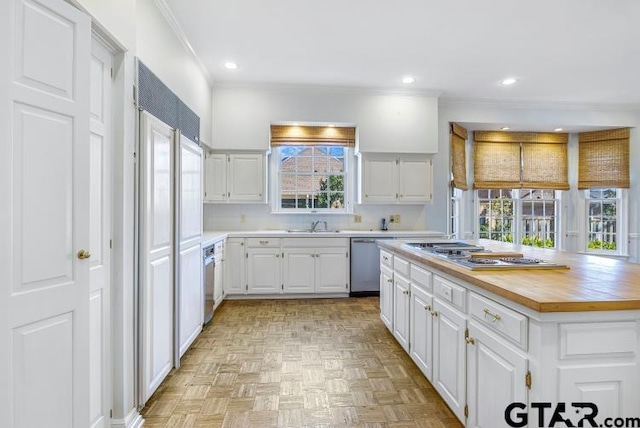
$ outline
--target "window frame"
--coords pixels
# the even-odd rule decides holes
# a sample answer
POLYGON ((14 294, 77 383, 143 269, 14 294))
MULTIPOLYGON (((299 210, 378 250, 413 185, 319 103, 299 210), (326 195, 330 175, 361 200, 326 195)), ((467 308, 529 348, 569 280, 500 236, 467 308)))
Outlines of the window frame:
MULTIPOLYGON (((522 244, 522 240, 524 236, 524 231, 522 226, 523 220, 523 211, 524 213, 523 202, 530 200, 522 198, 520 192, 523 190, 536 190, 547 191, 551 189, 502 189, 503 190, 511 190, 512 196, 509 200, 513 201, 512 228, 510 234, 512 235, 514 244, 535 247, 534 245, 522 244)), ((554 215, 555 229, 554 234, 555 238, 553 247, 540 247, 549 249, 558 250, 562 249, 564 243, 562 237, 563 195, 564 191, 558 190, 552 190, 554 193, 554 215)), ((474 212, 477 213, 474 226, 475 230, 475 236, 479 239, 492 239, 490 238, 480 238, 480 218, 479 214, 481 208, 480 203, 479 190, 485 190, 496 191, 501 189, 475 189, 473 193, 474 201, 474 212)), ((507 241, 496 241, 499 242, 509 242, 507 241)), ((543 199, 548 201, 551 199, 543 199)))
MULTIPOLYGON (((281 152, 284 148, 295 146, 295 145, 272 147, 268 154, 270 158, 269 162, 271 171, 270 175, 271 181, 270 186, 272 197, 271 212, 274 214, 304 214, 341 215, 353 213, 354 177, 353 169, 354 163, 354 150, 352 147, 342 146, 344 150, 344 204, 341 209, 331 208, 283 208, 281 202, 282 191, 281 184, 282 173, 280 164, 281 152)), ((306 144, 298 146, 313 147, 331 147, 331 145, 323 144, 306 144)))
POLYGON ((579 252, 586 254, 609 257, 619 257, 623 258, 629 256, 628 251, 628 189, 622 188, 606 188, 616 190, 616 201, 617 205, 616 210, 616 250, 596 249, 588 248, 589 230, 589 211, 590 191, 595 189, 583 189, 579 191, 579 200, 580 206, 578 212, 582 213, 580 216, 580 236, 579 252))

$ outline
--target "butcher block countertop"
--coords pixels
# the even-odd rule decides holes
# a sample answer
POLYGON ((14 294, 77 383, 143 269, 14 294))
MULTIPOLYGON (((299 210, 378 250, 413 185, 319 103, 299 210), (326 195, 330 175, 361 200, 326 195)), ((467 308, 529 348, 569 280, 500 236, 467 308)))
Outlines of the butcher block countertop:
POLYGON ((482 246, 492 251, 507 251, 523 253, 525 257, 532 257, 566 265, 571 269, 535 270, 517 270, 473 271, 443 259, 403 245, 404 241, 378 241, 379 246, 406 258, 460 279, 512 301, 539 312, 572 312, 593 311, 640 310, 640 264, 631 263, 602 257, 535 248, 486 240, 463 241, 482 246))

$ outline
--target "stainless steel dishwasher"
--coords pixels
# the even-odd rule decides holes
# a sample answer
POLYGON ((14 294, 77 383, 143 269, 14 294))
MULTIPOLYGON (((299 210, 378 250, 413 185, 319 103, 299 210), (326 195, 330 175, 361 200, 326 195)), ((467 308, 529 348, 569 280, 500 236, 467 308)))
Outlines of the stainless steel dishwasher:
POLYGON ((349 295, 353 297, 370 296, 379 296, 379 280, 380 272, 379 249, 376 243, 377 237, 360 237, 356 238, 351 238, 350 289, 349 295))
POLYGON ((204 324, 206 324, 213 318, 214 304, 214 287, 221 285, 214 283, 215 253, 215 245, 211 245, 203 248, 204 270, 203 292, 204 312, 204 324))

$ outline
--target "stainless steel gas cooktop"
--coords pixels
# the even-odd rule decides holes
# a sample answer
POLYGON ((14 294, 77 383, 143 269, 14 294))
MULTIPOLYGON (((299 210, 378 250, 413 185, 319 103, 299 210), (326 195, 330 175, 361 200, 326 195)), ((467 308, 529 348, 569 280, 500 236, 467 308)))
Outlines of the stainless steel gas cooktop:
POLYGON ((427 242, 418 242, 405 244, 413 249, 422 251, 428 254, 451 262, 471 270, 498 270, 521 269, 568 269, 568 266, 536 258, 524 257, 518 253, 493 253, 481 246, 478 246, 459 241, 431 241, 427 242))

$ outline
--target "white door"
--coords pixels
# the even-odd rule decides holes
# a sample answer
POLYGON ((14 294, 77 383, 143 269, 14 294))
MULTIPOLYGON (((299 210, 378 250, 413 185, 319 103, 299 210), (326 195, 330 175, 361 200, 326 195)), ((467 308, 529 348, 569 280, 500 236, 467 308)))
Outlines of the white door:
POLYGON ((397 274, 394 274, 394 285, 393 290, 394 294, 393 329, 393 335, 401 346, 407 351, 409 350, 409 335, 410 301, 409 297, 410 287, 408 280, 397 274))
POLYGON ((380 316, 382 321, 390 331, 393 331, 393 289, 394 291, 393 282, 393 273, 385 266, 381 265, 380 268, 381 272, 380 277, 380 316))
POLYGON ((260 154, 232 154, 228 156, 228 191, 229 201, 238 202, 245 202, 250 201, 259 202, 264 200, 264 157, 260 154))
POLYGON ((89 98, 91 34, 89 17, 61 0, 14 0, 0 2, 0 51, 3 59, 0 65, 0 254, 0 426, 14 428, 49 427, 89 427, 90 382, 89 309, 90 260, 84 252, 90 251, 89 214, 89 98))
POLYGON ((433 339, 432 328, 433 324, 432 307, 432 296, 420 288, 411 284, 411 290, 410 299, 411 303, 410 314, 410 336, 411 340, 410 355, 416 364, 424 374, 428 380, 432 380, 432 343, 433 339))
POLYGON ((414 158, 400 159, 399 164, 399 193, 398 201, 404 203, 418 203, 429 202, 432 198, 432 166, 430 160, 418 157, 412 157, 414 158))
POLYGON ((467 346, 467 400, 469 408, 469 414, 466 426, 481 428, 508 428, 504 414, 508 405, 515 402, 528 403, 527 390, 525 383, 525 377, 527 369, 527 357, 493 334, 489 333, 473 321, 469 322, 469 335, 472 340, 467 346))
POLYGON ((283 253, 284 257, 283 262, 283 291, 286 293, 313 293, 315 290, 315 254, 314 249, 306 248, 301 249, 286 249, 283 253))
POLYGON ((172 192, 173 184, 172 163, 173 131, 165 124, 143 111, 140 116, 141 137, 140 142, 141 161, 140 172, 140 271, 141 361, 142 391, 141 404, 145 403, 161 383, 173 366, 174 361, 174 293, 173 234, 173 199, 172 192))
POLYGON ((433 353, 433 384, 437 390, 456 416, 462 421, 464 420, 464 409, 466 396, 465 383, 465 338, 466 320, 462 314, 434 298, 433 353))
POLYGON ((176 176, 176 195, 177 221, 179 248, 176 268, 178 272, 177 296, 179 295, 178 337, 178 344, 179 354, 176 361, 183 355, 196 338, 202 329, 203 319, 203 264, 201 243, 202 229, 202 149, 195 143, 179 134, 179 144, 176 144, 176 166, 178 170, 176 176))
POLYGON ((280 280, 281 276, 280 249, 258 248, 248 248, 248 264, 247 268, 248 274, 248 293, 259 294, 272 294, 281 292, 282 286, 280 280))
POLYGON ((362 203, 394 203, 397 201, 398 183, 398 168, 396 158, 387 156, 379 158, 375 157, 367 157, 363 162, 363 178, 362 203))
POLYGON ((112 56, 108 49, 94 37, 92 44, 90 106, 90 164, 90 297, 90 419, 92 428, 105 427, 109 424, 111 403, 111 373, 110 368, 111 338, 110 318, 111 304, 110 294, 111 286, 111 180, 112 141, 110 129, 112 79, 111 78, 112 56))
POLYGON ((226 240, 225 249, 225 268, 223 273, 224 277, 222 286, 224 295, 231 294, 246 294, 245 265, 245 247, 243 238, 230 238, 226 240))
POLYGON ((208 202, 221 201, 225 201, 227 198, 227 155, 219 154, 208 154, 205 159, 205 185, 204 200, 208 202))
POLYGON ((322 249, 317 249, 315 253, 315 293, 348 293, 348 288, 347 271, 348 261, 346 248, 326 248, 322 249))

